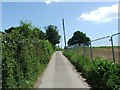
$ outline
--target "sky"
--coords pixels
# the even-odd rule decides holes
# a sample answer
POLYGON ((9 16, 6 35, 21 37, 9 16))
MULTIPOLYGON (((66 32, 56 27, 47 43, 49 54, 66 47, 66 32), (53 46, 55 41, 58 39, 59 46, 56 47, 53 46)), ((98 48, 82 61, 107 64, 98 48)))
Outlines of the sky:
MULTIPOLYGON (((26 20, 31 21, 33 25, 41 27, 42 31, 46 31, 44 29, 45 26, 51 25, 49 24, 56 25, 58 28, 59 32, 62 37, 61 38, 61 45, 64 46, 63 32, 61 18, 64 18, 65 22, 66 35, 67 41, 71 38, 74 32, 78 30, 84 32, 92 40, 102 37, 118 33, 118 6, 117 2, 61 2, 61 4, 60 6, 60 2, 54 2, 47 0, 44 2, 7 2, 7 0, 5 0, 0 6, 2 6, 2 27, 1 31, 4 31, 4 29, 7 29, 13 26, 19 26, 19 21, 21 20, 25 21, 26 20)), ((107 39, 95 42, 93 42, 94 45, 99 46, 99 45, 104 46, 110 45, 110 43, 109 38, 107 39)), ((114 39, 114 44, 117 45, 118 43, 118 39, 116 36, 114 39)))

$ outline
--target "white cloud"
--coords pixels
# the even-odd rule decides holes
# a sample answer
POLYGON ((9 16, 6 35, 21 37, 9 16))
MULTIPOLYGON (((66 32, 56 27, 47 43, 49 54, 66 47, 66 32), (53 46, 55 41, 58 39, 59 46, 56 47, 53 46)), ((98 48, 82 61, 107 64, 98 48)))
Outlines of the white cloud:
POLYGON ((118 4, 115 4, 111 6, 107 6, 101 7, 99 8, 90 12, 86 12, 81 14, 79 18, 78 17, 79 20, 82 19, 86 21, 91 21, 95 23, 103 23, 110 22, 114 19, 117 19, 118 17, 118 4))
POLYGON ((50 4, 51 2, 51 0, 50 0, 43 1, 47 4, 50 4))
POLYGON ((62 2, 62 0, 47 0, 43 1, 47 4, 50 4, 52 2, 62 2))

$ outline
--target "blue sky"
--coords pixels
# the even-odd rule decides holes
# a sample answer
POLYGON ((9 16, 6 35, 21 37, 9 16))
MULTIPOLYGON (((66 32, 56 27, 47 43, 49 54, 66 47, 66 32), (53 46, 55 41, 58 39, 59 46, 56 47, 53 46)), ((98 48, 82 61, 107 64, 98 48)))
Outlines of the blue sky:
MULTIPOLYGON (((62 45, 64 45, 63 36, 63 32, 62 27, 61 18, 64 17, 65 21, 66 34, 67 40, 72 37, 73 33, 78 30, 79 30, 87 34, 87 36, 91 38, 91 40, 99 38, 104 36, 111 35, 118 32, 118 24, 116 8, 117 4, 116 2, 63 2, 61 3, 62 7, 62 14, 61 12, 60 3, 56 2, 56 3, 54 2, 47 4, 44 2, 2 2, 2 32, 5 28, 6 29, 13 26, 18 26, 19 24, 19 20, 23 20, 23 21, 27 20, 32 22, 33 25, 41 27, 41 28, 44 32, 44 26, 51 25, 49 24, 55 25, 58 27, 60 35, 62 35, 62 45)), ((106 41, 98 42, 94 45, 109 45, 110 43, 107 39, 106 41)), ((117 43, 117 39, 114 39, 115 43, 117 43)))

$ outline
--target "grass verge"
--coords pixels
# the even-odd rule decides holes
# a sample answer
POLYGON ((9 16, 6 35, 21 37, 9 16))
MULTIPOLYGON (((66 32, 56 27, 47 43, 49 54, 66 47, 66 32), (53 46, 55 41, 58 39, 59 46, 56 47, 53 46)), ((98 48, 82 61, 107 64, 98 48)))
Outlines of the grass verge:
POLYGON ((92 61, 91 59, 87 57, 81 56, 71 50, 67 51, 63 51, 63 53, 70 61, 75 67, 78 71, 78 72, 82 72, 82 76, 85 78, 86 78, 87 83, 90 85, 91 85, 92 88, 103 89, 118 90, 120 89, 120 66, 119 64, 115 64, 112 62, 107 61, 105 58, 96 58, 92 61))

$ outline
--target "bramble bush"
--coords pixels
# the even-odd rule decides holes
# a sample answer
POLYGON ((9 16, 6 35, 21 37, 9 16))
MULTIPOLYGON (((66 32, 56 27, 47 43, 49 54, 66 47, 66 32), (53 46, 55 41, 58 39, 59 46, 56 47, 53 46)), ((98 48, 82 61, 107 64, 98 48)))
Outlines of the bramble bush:
POLYGON ((92 88, 103 89, 118 90, 120 89, 120 64, 115 64, 112 62, 110 62, 104 58, 96 58, 92 61, 90 58, 78 55, 78 54, 71 50, 65 50, 67 51, 63 51, 63 53, 70 61, 75 67, 78 71, 78 72, 82 72, 82 76, 86 78, 86 80, 88 83, 89 84, 90 84, 92 88))
POLYGON ((20 26, 13 28, 10 32, 3 35, 2 46, 3 51, 2 56, 2 87, 3 89, 14 88, 32 88, 34 85, 39 75, 41 74, 48 63, 51 56, 53 52, 53 50, 52 46, 50 42, 46 40, 43 40, 39 37, 40 33, 40 29, 32 26, 30 23, 25 23, 21 22, 20 26))

